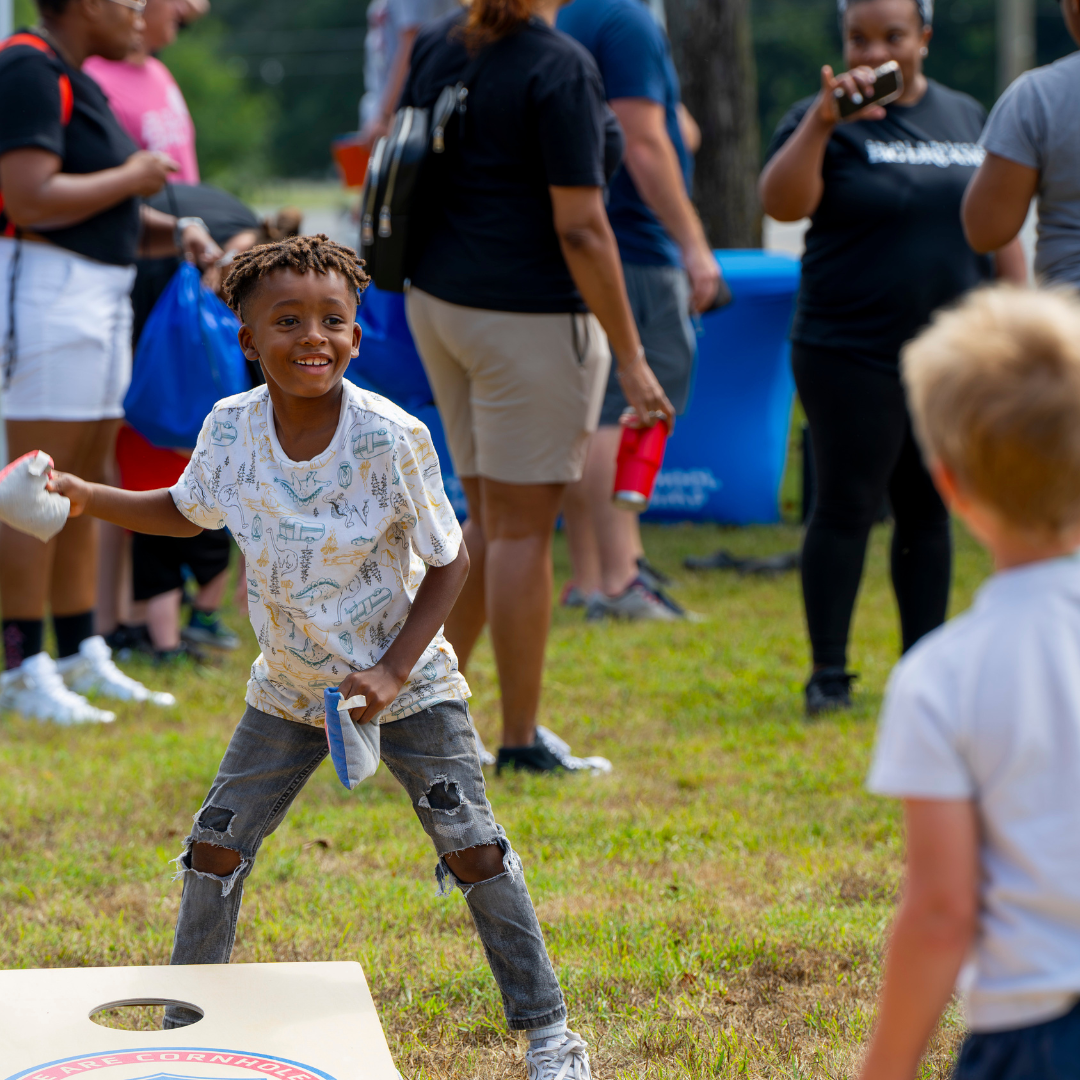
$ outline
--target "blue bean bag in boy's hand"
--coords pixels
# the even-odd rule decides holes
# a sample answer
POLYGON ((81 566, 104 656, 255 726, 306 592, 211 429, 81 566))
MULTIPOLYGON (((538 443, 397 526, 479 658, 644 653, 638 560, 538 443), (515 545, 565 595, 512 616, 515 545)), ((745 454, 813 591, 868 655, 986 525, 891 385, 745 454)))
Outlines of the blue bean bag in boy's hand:
MULTIPOLYGON (((328 688, 324 690, 325 724, 330 755, 339 779, 350 791, 376 772, 380 759, 380 733, 378 723, 374 721, 364 724, 356 724, 351 718, 347 709, 342 708, 345 701, 337 688, 328 688)), ((351 697, 348 701, 352 707, 363 704, 351 697)))
POLYGON ((151 443, 166 448, 194 448, 203 423, 217 400, 251 389, 250 377, 237 338, 240 321, 214 293, 202 285, 200 271, 192 264, 184 261, 165 289, 147 319, 134 357, 132 379, 124 403, 126 420, 151 443))

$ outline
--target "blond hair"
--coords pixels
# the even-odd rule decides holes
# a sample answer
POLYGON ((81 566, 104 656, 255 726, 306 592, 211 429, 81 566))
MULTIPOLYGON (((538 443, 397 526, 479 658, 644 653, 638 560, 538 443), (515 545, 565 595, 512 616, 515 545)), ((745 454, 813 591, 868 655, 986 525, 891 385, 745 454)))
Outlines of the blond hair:
POLYGON ((974 291, 957 306, 939 313, 928 328, 902 351, 902 373, 917 436, 927 458, 945 464, 965 489, 997 510, 1006 521, 1019 528, 1056 533, 1080 521, 1080 301, 1071 293, 998 286, 974 291))

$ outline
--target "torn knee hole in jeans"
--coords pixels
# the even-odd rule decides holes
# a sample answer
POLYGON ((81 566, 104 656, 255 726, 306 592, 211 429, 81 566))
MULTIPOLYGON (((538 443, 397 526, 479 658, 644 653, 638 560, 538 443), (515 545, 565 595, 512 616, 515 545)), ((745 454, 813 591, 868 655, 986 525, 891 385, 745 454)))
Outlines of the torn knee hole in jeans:
POLYGON ((456 885, 466 899, 474 888, 499 880, 508 875, 512 882, 516 874, 523 874, 520 859, 513 850, 501 827, 497 827, 499 832, 494 838, 448 853, 440 858, 436 866, 436 878, 439 896, 448 896, 452 886, 456 885), (467 883, 458 879, 446 861, 447 856, 452 857, 473 849, 488 846, 497 846, 502 854, 503 873, 472 883, 467 883))
POLYGON ((235 811, 211 804, 202 808, 199 814, 194 819, 199 828, 215 832, 224 835, 231 835, 233 819, 235 818, 235 811))
POLYGON ((429 810, 442 812, 448 815, 456 815, 462 806, 469 804, 469 800, 461 793, 460 784, 443 774, 433 779, 426 793, 422 795, 418 801, 418 806, 429 810))
POLYGON ((222 887, 222 897, 228 896, 250 865, 251 860, 238 849, 189 837, 181 854, 171 861, 178 866, 172 880, 176 880, 189 874, 195 877, 219 882, 222 887), (219 875, 207 869, 197 868, 194 864, 195 849, 198 845, 232 853, 236 858, 236 866, 219 875))

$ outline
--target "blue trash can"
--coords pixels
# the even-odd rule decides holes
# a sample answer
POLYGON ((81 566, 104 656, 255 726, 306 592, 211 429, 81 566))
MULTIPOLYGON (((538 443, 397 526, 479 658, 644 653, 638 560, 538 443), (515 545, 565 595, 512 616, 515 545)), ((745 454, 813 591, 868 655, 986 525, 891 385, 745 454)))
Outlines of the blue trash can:
POLYGON ((715 252, 734 298, 726 308, 702 317, 695 385, 688 410, 680 419, 668 446, 646 521, 711 521, 734 524, 767 523, 779 521, 779 490, 784 471, 794 387, 790 369, 788 336, 800 275, 800 262, 789 256, 756 250, 723 250, 715 252))
MULTIPOLYGON (((725 309, 702 317, 696 380, 690 406, 675 428, 646 519, 661 521, 712 521, 739 524, 779 521, 778 493, 784 470, 794 386, 789 363, 788 335, 800 273, 799 262, 791 257, 755 250, 716 251, 734 299, 725 309)), ((461 483, 456 479, 433 396, 405 319, 403 295, 380 291, 372 284, 365 292, 358 316, 363 333, 360 355, 351 362, 346 375, 357 384, 384 395, 425 422, 438 452, 448 495, 461 519, 466 515, 461 483)))

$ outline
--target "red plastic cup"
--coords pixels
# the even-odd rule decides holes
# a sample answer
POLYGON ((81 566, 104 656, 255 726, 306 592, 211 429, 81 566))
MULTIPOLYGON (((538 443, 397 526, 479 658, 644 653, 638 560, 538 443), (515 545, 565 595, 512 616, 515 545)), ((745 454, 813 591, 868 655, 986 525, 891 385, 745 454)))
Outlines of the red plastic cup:
POLYGON ((661 421, 649 428, 625 426, 623 430, 617 457, 617 466, 613 497, 614 504, 619 508, 642 513, 648 506, 662 461, 669 432, 666 422, 661 421))

